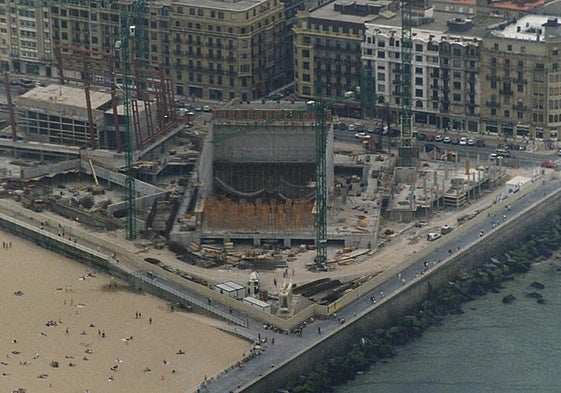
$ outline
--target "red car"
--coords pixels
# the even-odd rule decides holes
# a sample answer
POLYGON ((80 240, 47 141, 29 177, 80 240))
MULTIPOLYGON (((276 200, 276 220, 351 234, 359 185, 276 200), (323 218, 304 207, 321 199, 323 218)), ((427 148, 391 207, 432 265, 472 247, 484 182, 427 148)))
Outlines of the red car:
POLYGON ((541 167, 548 168, 556 168, 557 166, 558 165, 554 162, 550 160, 545 160, 541 162, 541 167))

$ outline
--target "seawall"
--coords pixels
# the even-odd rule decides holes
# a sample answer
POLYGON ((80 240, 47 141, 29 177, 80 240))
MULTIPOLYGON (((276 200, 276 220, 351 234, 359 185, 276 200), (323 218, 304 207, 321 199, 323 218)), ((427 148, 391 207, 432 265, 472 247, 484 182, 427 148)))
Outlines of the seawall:
POLYGON ((245 384, 239 391, 246 393, 272 392, 284 387, 288 381, 295 381, 300 376, 315 370, 321 364, 334 355, 348 352, 353 344, 357 343, 360 338, 371 334, 377 329, 389 328, 401 317, 415 310, 418 305, 428 298, 430 290, 447 285, 460 272, 470 270, 488 261, 491 257, 509 250, 514 245, 526 240, 535 229, 543 229, 543 224, 548 218, 561 211, 561 189, 535 205, 521 212, 506 224, 499 227, 477 242, 452 255, 423 275, 411 281, 394 294, 378 302, 376 306, 361 314, 311 347, 307 347, 283 364, 277 366, 261 377, 245 384))

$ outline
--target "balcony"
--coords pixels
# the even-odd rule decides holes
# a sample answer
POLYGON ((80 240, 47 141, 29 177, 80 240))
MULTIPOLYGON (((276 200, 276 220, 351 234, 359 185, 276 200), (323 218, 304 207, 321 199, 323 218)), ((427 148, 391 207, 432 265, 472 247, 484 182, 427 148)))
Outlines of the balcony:
POLYGON ((493 101, 487 101, 486 104, 487 107, 495 108, 499 108, 500 106, 501 105, 497 102, 493 101))
POLYGON ((501 95, 513 96, 513 90, 511 89, 507 89, 505 90, 501 90, 499 91, 501 95))
POLYGON ((501 80, 501 78, 497 75, 492 74, 490 75, 486 75, 486 80, 491 81, 497 81, 497 82, 501 80))
POLYGON ((512 105, 513 110, 521 111, 525 111, 529 109, 527 105, 517 103, 512 105))

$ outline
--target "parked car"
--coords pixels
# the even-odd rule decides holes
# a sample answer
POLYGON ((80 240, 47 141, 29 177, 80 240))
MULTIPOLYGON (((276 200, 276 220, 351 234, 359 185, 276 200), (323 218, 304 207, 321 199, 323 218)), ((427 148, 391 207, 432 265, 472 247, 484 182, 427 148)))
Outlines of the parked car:
POLYGON ((338 129, 342 131, 347 130, 347 126, 344 122, 340 122, 338 125, 338 129))
POLYGON ((434 139, 435 142, 442 142, 444 139, 445 138, 441 135, 436 135, 434 139))
POLYGON ((474 146, 476 143, 474 139, 469 138, 468 140, 467 138, 467 145, 470 146, 474 146))
POLYGON ((465 137, 461 137, 459 141, 459 145, 460 145, 464 146, 468 144, 467 143, 468 139, 465 137))
POLYGON ((482 139, 478 139, 475 143, 476 146, 479 147, 485 147, 485 141, 482 139))
POLYGON ((427 139, 427 135, 423 133, 418 133, 417 136, 417 140, 421 141, 425 141, 427 139))
POLYGON ((203 111, 206 112, 210 112, 211 110, 210 106, 206 105, 203 107, 203 111))
POLYGON ((543 160, 541 164, 541 167, 548 168, 553 168, 553 169, 557 167, 557 164, 554 162, 550 160, 543 160))
POLYGON ((460 142, 461 141, 457 138, 452 138, 450 142, 450 143, 454 145, 458 145, 460 142))
POLYGON ((447 136, 443 138, 442 142, 445 143, 451 143, 451 138, 447 136))
POLYGON ((440 233, 432 232, 427 234, 427 240, 430 241, 434 241, 438 239, 442 236, 440 233))
POLYGON ((349 124, 348 127, 348 131, 355 131, 355 125, 353 124, 349 124))
POLYGON ((366 130, 366 128, 365 124, 361 123, 354 123, 355 129, 357 131, 362 132, 366 130))
POLYGON ((358 132, 360 133, 356 133, 355 136, 356 138, 364 140, 365 139, 370 139, 371 137, 371 136, 364 132, 358 132))

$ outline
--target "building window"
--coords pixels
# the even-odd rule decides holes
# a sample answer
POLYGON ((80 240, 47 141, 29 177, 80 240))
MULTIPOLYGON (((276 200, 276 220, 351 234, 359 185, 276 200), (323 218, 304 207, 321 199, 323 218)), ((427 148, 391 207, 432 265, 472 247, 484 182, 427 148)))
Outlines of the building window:
POLYGON ((458 102, 462 101, 461 100, 461 94, 456 94, 458 93, 454 94, 453 95, 453 101, 458 102))
POLYGON ((421 44, 416 44, 415 47, 415 51, 418 52, 423 52, 423 45, 421 44))
POLYGON ((518 92, 522 92, 524 91, 523 86, 522 84, 518 84, 517 86, 517 90, 518 92))
POLYGON ((383 51, 378 51, 377 56, 377 58, 384 59, 385 57, 385 52, 383 51))
POLYGON ((492 108, 491 110, 491 114, 492 116, 496 116, 497 112, 495 108, 492 108))
POLYGON ((456 91, 457 90, 461 89, 461 82, 453 82, 453 87, 456 91))
POLYGON ((423 90, 421 89, 415 89, 415 97, 423 97, 423 90))
POLYGON ((423 84, 423 78, 421 77, 416 77, 415 80, 415 85, 420 86, 424 85, 423 84))
POLYGON ((510 117, 510 112, 509 110, 505 110, 504 113, 504 117, 506 118, 510 117))
POLYGON ((523 119, 523 112, 517 112, 517 118, 519 119, 523 119))
POLYGON ((423 74, 423 68, 421 67, 415 67, 415 74, 420 75, 418 74, 423 74))
POLYGON ((385 73, 381 72, 380 72, 378 73, 377 74, 377 80, 380 81, 385 81, 385 73))

